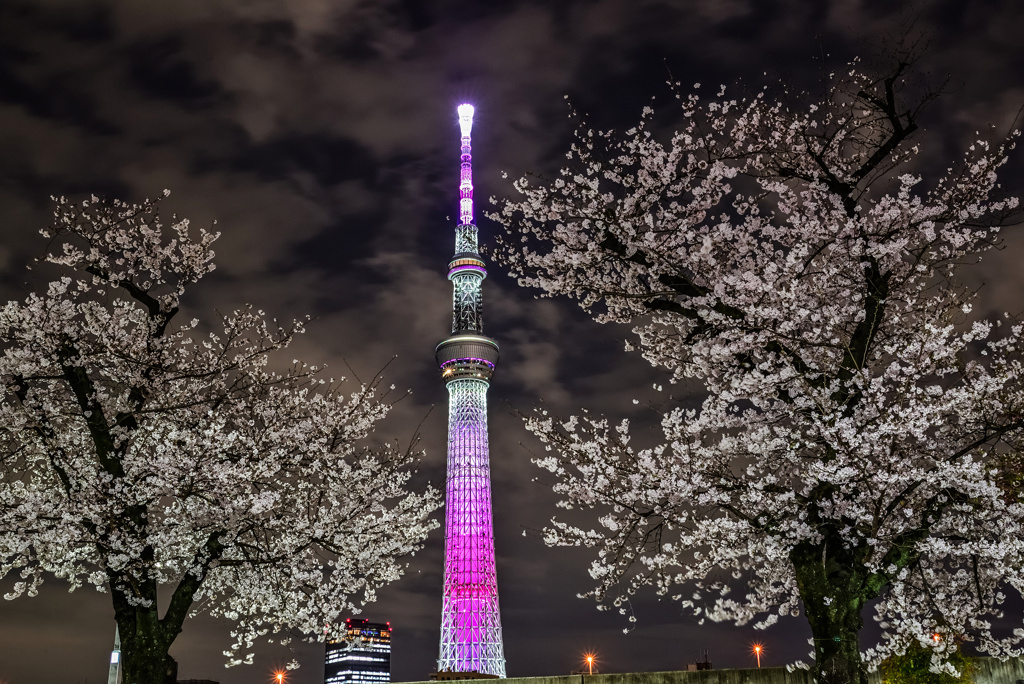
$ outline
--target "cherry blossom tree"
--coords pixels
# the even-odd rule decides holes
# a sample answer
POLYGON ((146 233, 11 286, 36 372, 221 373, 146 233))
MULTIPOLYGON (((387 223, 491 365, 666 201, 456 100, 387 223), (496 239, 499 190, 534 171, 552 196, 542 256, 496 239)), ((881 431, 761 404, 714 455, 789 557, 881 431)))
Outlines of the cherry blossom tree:
POLYGON ((380 377, 347 390, 342 382, 324 379, 317 368, 297 361, 279 372, 272 369, 271 355, 286 348, 303 325, 283 326, 252 307, 226 314, 205 327, 197 319, 180 320, 182 296, 214 268, 212 246, 217 234, 190 232, 187 220, 160 221, 155 200, 137 205, 94 198, 77 204, 57 199, 54 225, 42 231, 50 245, 42 262, 61 273, 45 289, 0 307, 2 401, 0 413, 0 577, 19 576, 7 599, 36 594, 47 572, 76 589, 86 584, 110 593, 122 644, 124 681, 133 684, 174 684, 177 666, 168 651, 189 617, 203 612, 235 621, 229 664, 252 661, 251 647, 257 638, 298 632, 322 637, 326 625, 374 598, 376 588, 397 578, 434 523, 428 516, 440 504, 435 490, 411 491, 409 479, 416 454, 389 444, 373 446, 365 439, 390 408, 380 377))
POLYGON ((981 138, 948 168, 924 169, 919 118, 938 93, 917 85, 906 62, 875 78, 856 63, 829 78, 822 98, 764 91, 733 99, 722 91, 707 99, 678 87, 683 125, 663 140, 652 132, 652 110, 646 107, 639 125, 621 134, 595 131, 582 119, 568 164, 555 179, 522 177, 494 217, 508 229, 496 253, 523 285, 574 299, 599 322, 631 323, 634 336, 626 344, 676 382, 700 382, 707 395, 698 411, 676 405, 662 417, 663 438, 651 449, 632 445, 630 424, 587 413, 566 420, 538 413, 527 421, 549 450, 536 463, 554 474, 563 506, 596 512, 596 527, 556 518, 545 534, 551 545, 584 545, 597 550, 591 570, 597 599, 618 606, 643 586, 652 586, 703 618, 767 627, 783 616, 805 614, 811 628, 817 681, 866 684, 866 670, 915 643, 932 650, 934 671, 956 672, 946 656, 961 638, 996 656, 1018 655, 1024 632, 993 628, 1008 592, 1024 590, 1024 504, 1019 489, 1004 486, 1020 466, 1024 388, 1022 325, 1008 316, 989 321, 972 314, 973 294, 957 279, 962 267, 998 245, 998 230, 1018 208, 1016 199, 1002 197, 996 176, 1017 134, 993 144, 981 138), (874 600, 884 639, 863 649, 858 641, 866 605, 874 600))

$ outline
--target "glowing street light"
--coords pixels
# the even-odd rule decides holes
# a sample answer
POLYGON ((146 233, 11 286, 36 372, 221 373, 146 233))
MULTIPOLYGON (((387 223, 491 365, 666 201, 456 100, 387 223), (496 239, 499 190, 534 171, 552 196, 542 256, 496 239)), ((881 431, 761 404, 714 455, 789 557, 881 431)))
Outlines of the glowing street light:
POLYGON ((584 653, 584 659, 587 665, 589 674, 592 675, 594 674, 593 667, 596 657, 594 653, 584 653))
POLYGON ((763 650, 763 646, 759 643, 755 643, 752 648, 753 651, 757 659, 757 667, 760 668, 761 666, 761 654, 763 650))
POLYGON ((282 671, 275 671, 274 676, 274 680, 275 684, 284 684, 285 673, 282 671))

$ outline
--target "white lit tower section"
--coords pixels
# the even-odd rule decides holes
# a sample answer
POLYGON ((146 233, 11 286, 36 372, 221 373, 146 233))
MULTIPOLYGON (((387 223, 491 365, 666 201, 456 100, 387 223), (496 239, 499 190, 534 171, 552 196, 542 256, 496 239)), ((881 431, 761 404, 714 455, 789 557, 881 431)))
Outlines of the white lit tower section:
POLYGON ((461 137, 460 216, 456 229, 455 253, 449 264, 448 277, 453 283, 452 335, 436 347, 436 359, 449 392, 449 424, 447 458, 446 523, 443 607, 438 667, 439 675, 444 672, 473 673, 505 678, 505 670, 496 577, 491 498, 487 418, 487 389, 499 356, 497 343, 482 333, 481 307, 481 284, 487 273, 478 250, 477 228, 473 221, 471 136, 474 108, 466 103, 458 108, 461 137))

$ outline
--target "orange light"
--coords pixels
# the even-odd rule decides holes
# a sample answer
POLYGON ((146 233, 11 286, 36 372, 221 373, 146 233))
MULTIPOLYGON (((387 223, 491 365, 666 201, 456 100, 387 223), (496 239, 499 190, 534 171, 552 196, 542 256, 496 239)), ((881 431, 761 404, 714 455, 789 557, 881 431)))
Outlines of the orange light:
POLYGON ((755 655, 757 660, 757 665, 759 669, 761 666, 761 655, 763 651, 763 646, 759 643, 753 643, 752 650, 755 655))
POLYGON ((274 671, 274 680, 275 684, 283 684, 285 679, 285 675, 284 671, 274 671))
POLYGON ((939 633, 933 633, 932 638, 934 642, 938 643, 942 639, 942 635, 939 633))
POLYGON ((584 653, 584 659, 587 665, 589 674, 593 676, 593 666, 595 662, 596 658, 596 654, 592 653, 584 653))

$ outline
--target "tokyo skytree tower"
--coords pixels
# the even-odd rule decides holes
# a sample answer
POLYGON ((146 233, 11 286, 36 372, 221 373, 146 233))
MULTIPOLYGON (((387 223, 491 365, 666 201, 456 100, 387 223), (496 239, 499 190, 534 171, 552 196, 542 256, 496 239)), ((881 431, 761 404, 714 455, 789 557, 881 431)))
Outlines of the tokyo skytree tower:
POLYGON ((477 228, 473 221, 471 149, 470 139, 474 109, 469 103, 457 107, 461 134, 460 217, 455 230, 455 253, 448 266, 448 277, 453 283, 452 335, 436 347, 436 359, 449 392, 449 423, 447 461, 445 561, 443 605, 438 672, 472 672, 505 678, 505 669, 496 577, 492 516, 487 418, 487 389, 500 353, 496 341, 482 334, 482 305, 481 284, 487 273, 478 250, 477 228))

